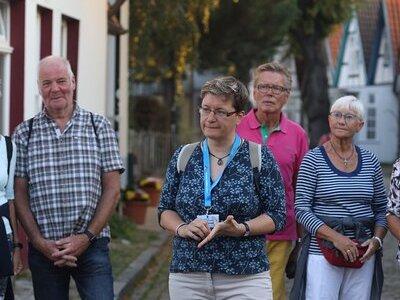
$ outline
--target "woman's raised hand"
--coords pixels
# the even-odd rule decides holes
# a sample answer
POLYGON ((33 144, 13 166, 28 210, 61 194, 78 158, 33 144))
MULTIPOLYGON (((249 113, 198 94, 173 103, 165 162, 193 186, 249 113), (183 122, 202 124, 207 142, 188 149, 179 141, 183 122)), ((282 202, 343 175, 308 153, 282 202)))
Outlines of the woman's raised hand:
POLYGON ((194 220, 188 224, 182 226, 178 229, 177 234, 179 236, 183 238, 190 238, 199 241, 203 240, 209 235, 211 231, 209 227, 208 226, 207 222, 200 219, 196 219, 194 220))
POLYGON ((212 229, 211 233, 204 238, 198 245, 198 248, 200 248, 204 245, 210 241, 215 237, 221 236, 229 236, 238 237, 243 236, 246 230, 245 226, 242 224, 237 223, 237 222, 232 215, 229 215, 224 222, 220 222, 212 229))

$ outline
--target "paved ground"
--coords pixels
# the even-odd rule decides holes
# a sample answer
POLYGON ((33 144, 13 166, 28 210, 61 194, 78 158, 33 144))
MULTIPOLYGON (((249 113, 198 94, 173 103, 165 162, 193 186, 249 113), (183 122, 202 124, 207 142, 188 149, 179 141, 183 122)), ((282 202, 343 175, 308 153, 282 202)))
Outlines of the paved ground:
MULTIPOLYGON (((15 280, 14 283, 15 299, 18 300, 34 300, 32 284, 31 280, 28 275, 24 278, 18 278, 18 280, 15 280)), ((71 280, 70 285, 70 294, 69 299, 72 300, 76 300, 80 299, 78 292, 77 292, 75 284, 73 280, 71 280)))
MULTIPOLYGON (((383 261, 385 277, 382 298, 382 300, 396 300, 400 299, 400 269, 395 260, 394 259, 397 246, 396 240, 389 234, 385 240, 384 257, 383 261)), ((164 262, 158 262, 159 267, 153 271, 159 275, 154 278, 149 280, 147 290, 144 294, 144 292, 133 294, 131 298, 133 300, 141 299, 140 300, 169 300, 168 291, 168 268, 170 256, 168 255, 163 256, 164 262)), ((292 282, 287 280, 287 290, 289 293, 292 282)), ((170 248, 165 250, 171 251, 170 248)))
MULTIPOLYGON (((168 269, 171 250, 170 243, 160 249, 160 253, 148 268, 147 273, 132 290, 130 299, 141 300, 168 300, 168 269)), ((400 276, 400 268, 395 260, 395 255, 397 247, 397 242, 389 233, 384 242, 384 257, 383 261, 385 278, 382 299, 385 300, 400 300, 400 286, 399 282, 400 276)), ((28 300, 33 299, 32 292, 32 287, 29 278, 24 279, 19 279, 16 283, 16 289, 18 292, 16 299, 28 300)), ((146 224, 140 227, 153 230, 160 230, 157 221, 157 212, 155 208, 150 208, 147 213, 146 224)), ((388 187, 390 169, 386 168, 385 173, 385 183, 388 187)), ((71 290, 72 293, 70 299, 79 299, 73 286, 71 290)), ((291 286, 291 282, 287 281, 287 289, 289 290, 291 286)))
MULTIPOLYGON (((30 276, 29 271, 25 271, 27 272, 23 276, 19 276, 15 279, 13 284, 15 293, 16 300, 34 300, 32 284, 30 276)), ((157 231, 162 231, 158 225, 157 218, 157 212, 156 208, 149 207, 146 217, 146 221, 144 225, 137 226, 140 228, 157 231)), ((70 287, 70 293, 69 300, 76 300, 80 299, 79 295, 74 282, 71 278, 70 287)), ((152 297, 147 299, 153 299, 152 297)))
MULTIPOLYGON (((383 289, 382 300, 400 300, 400 268, 395 259, 397 247, 397 242, 389 232, 384 242, 384 249, 383 264, 385 280, 383 289)), ((147 291, 143 292, 146 288, 142 286, 142 292, 140 293, 132 295, 131 299, 150 300, 169 300, 168 291, 168 268, 171 248, 166 246, 165 251, 169 251, 169 255, 163 255, 157 263, 157 267, 153 267, 153 272, 159 275, 147 279, 147 287, 147 291)), ((389 186, 390 167, 384 168, 385 178, 385 186, 389 186)), ((289 293, 292 283, 292 281, 287 280, 287 290, 289 293)))

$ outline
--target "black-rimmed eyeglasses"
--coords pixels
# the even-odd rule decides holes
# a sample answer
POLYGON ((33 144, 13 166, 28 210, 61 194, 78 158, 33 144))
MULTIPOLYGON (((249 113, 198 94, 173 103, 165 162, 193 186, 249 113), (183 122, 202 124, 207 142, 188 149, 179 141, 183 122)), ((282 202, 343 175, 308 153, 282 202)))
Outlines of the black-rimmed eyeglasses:
POLYGON ((206 107, 201 107, 200 105, 199 110, 200 116, 207 117, 213 112, 215 117, 220 118, 226 118, 231 116, 237 113, 237 111, 229 112, 226 111, 222 109, 216 109, 216 110, 206 107))
POLYGON ((271 84, 258 84, 256 87, 259 92, 262 93, 266 93, 270 91, 275 95, 279 95, 283 93, 283 92, 287 92, 290 90, 287 88, 282 86, 271 84))

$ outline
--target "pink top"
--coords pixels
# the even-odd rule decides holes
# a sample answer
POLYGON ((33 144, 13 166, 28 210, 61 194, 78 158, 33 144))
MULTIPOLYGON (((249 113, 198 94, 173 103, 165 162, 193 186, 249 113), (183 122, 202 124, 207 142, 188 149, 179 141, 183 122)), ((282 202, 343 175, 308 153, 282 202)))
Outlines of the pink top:
MULTIPOLYGON (((300 125, 290 120, 282 113, 280 118, 279 129, 271 132, 267 139, 267 145, 273 154, 279 166, 281 175, 284 181, 286 200, 286 212, 287 216, 285 229, 272 235, 267 236, 269 240, 297 240, 297 235, 294 208, 294 192, 296 184, 296 180, 301 162, 308 149, 308 138, 306 133, 300 125)), ((255 115, 256 109, 252 109, 241 121, 237 128, 237 133, 243 138, 257 143, 262 144, 262 138, 260 129, 261 125, 255 115)))

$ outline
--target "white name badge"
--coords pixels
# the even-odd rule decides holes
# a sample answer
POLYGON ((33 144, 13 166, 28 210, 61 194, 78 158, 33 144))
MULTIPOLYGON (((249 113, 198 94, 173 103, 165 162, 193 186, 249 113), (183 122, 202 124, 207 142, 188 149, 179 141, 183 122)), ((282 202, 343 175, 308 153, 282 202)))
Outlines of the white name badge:
POLYGON ((196 217, 202 220, 207 222, 210 229, 214 228, 219 221, 219 215, 217 214, 210 214, 206 215, 199 215, 196 217))

